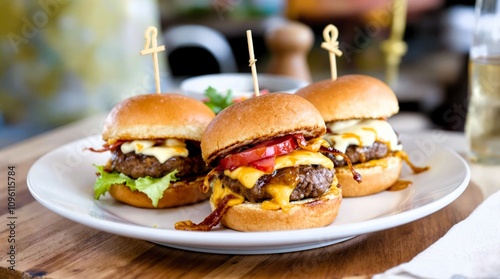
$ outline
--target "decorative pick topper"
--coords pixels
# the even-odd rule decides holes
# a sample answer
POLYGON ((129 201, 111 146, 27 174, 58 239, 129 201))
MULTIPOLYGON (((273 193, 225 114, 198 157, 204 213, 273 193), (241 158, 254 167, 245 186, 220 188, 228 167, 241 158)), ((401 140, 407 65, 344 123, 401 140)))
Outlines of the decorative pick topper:
POLYGON ((255 97, 260 95, 258 82, 256 68, 255 62, 257 61, 254 56, 253 44, 251 30, 247 30, 246 32, 248 45, 250 59, 249 60, 249 65, 251 68, 253 81, 254 89, 254 93, 255 97))
POLYGON ((328 50, 329 54, 331 73, 331 77, 333 81, 337 79, 336 56, 342 56, 342 52, 339 48, 339 42, 337 41, 339 32, 337 28, 334 25, 330 24, 324 28, 323 33, 323 37, 325 41, 321 45, 322 48, 328 50))
POLYGON ((141 55, 152 54, 153 58, 154 69, 156 89, 156 93, 160 94, 161 92, 159 72, 158 59, 158 52, 165 50, 165 46, 157 46, 157 36, 158 32, 156 27, 150 25, 145 32, 145 36, 146 42, 144 48, 140 53, 141 55))
POLYGON ((398 69, 402 56, 407 52, 407 46, 403 39, 404 31, 405 31, 407 7, 407 0, 393 0, 392 7, 392 12, 393 16, 391 29, 391 33, 389 39, 382 42, 381 49, 385 53, 386 67, 386 82, 390 85, 397 81, 398 69))

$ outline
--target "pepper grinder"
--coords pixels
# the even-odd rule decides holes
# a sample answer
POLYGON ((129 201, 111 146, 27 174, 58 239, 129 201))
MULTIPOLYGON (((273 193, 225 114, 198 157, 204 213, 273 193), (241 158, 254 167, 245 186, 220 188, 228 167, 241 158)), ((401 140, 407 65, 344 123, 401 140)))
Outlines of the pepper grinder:
POLYGON ((310 27, 301 23, 292 21, 270 29, 265 34, 265 41, 268 48, 271 53, 271 57, 268 66, 267 72, 271 74, 283 75, 298 78, 310 82, 312 81, 310 71, 307 62, 307 55, 313 44, 314 40, 314 35, 310 27))

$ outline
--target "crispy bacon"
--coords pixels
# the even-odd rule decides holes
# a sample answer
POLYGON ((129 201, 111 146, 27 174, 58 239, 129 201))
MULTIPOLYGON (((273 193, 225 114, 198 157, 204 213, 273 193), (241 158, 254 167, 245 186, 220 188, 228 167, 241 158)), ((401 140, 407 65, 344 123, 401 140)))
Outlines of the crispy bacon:
POLYGON ((96 149, 92 147, 86 148, 83 150, 89 150, 93 152, 97 152, 100 153, 108 151, 113 151, 122 145, 122 144, 127 141, 122 140, 118 140, 118 141, 112 144, 108 144, 108 143, 103 144, 103 148, 101 149, 96 149))
POLYGON ((230 207, 227 203, 232 199, 236 197, 231 194, 225 196, 217 206, 203 221, 198 224, 196 224, 189 220, 176 222, 174 226, 176 230, 199 231, 208 231, 218 224, 226 212, 230 207))
POLYGON ((300 147, 303 148, 305 146, 307 146, 307 141, 303 135, 304 134, 295 134, 293 135, 297 142, 300 147))

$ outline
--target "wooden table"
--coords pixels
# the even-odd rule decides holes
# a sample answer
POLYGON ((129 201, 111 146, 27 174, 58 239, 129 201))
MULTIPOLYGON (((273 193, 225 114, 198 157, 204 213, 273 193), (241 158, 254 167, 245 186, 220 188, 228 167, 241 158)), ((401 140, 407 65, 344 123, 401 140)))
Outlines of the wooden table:
MULTIPOLYGON (((347 241, 326 247, 299 252, 267 255, 227 255, 190 252, 161 246, 145 241, 115 235, 84 226, 59 216, 45 208, 32 197, 27 187, 26 176, 31 166, 40 156, 64 143, 86 136, 101 132, 102 116, 95 116, 54 130, 0 150, 0 182, 0 199, 4 204, 0 209, 0 214, 4 224, 0 232, 1 249, 0 262, 0 278, 27 278, 41 276, 48 278, 210 278, 218 277, 223 278, 337 278, 348 277, 367 278, 411 259, 443 236, 453 225, 467 217, 482 201, 498 187, 488 174, 499 172, 500 166, 491 167, 472 165, 472 181, 462 195, 448 206, 428 216, 405 225, 356 237, 347 241), (8 166, 15 166, 16 196, 16 218, 15 239, 16 243, 15 272, 9 271, 9 214, 7 206, 7 186, 8 166)), ((451 137, 463 140, 463 135, 455 134, 451 137)), ((455 145, 462 146, 460 142, 454 141, 455 145)))

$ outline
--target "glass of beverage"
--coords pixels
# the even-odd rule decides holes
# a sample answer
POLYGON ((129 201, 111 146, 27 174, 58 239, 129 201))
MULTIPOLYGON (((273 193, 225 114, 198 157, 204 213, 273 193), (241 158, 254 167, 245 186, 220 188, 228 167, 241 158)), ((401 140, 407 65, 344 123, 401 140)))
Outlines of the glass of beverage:
POLYGON ((465 127, 465 132, 467 137, 469 150, 468 155, 469 159, 473 162, 489 164, 500 164, 500 0, 477 0, 475 8, 476 19, 473 40, 470 52, 469 72, 470 94, 469 104, 465 127))

